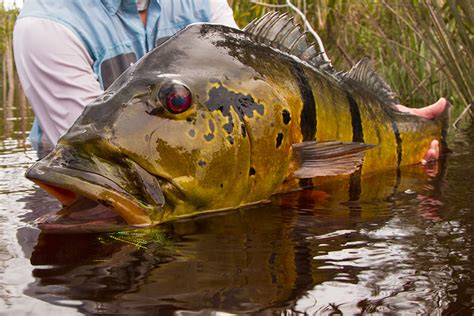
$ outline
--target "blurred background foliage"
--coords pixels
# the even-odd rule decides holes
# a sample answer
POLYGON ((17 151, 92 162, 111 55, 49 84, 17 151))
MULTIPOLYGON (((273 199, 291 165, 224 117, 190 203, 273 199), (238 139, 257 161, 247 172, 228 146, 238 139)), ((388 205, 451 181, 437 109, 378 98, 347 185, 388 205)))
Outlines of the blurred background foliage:
MULTIPOLYGON (((363 57, 368 56, 374 63, 375 67, 389 83, 398 94, 403 104, 418 107, 433 103, 440 96, 447 96, 453 105, 452 118, 457 118, 466 107, 473 103, 474 59, 473 29, 474 25, 474 8, 472 0, 360 0, 356 1, 340 0, 293 0, 292 3, 302 11, 314 29, 322 39, 330 59, 337 70, 347 70, 363 57)), ((253 1, 229 0, 237 23, 241 27, 269 11, 287 12, 296 16, 296 20, 303 25, 300 17, 288 7, 269 7, 268 5, 286 5, 286 0, 265 0, 253 1)), ((474 109, 464 115, 467 122, 472 123, 474 109)))
POLYGON ((0 139, 12 137, 20 139, 24 139, 27 134, 31 124, 33 115, 32 111, 27 105, 27 100, 20 83, 15 69, 12 46, 12 34, 15 21, 19 11, 17 8, 6 8, 3 1, 0 1, 0 55, 1 59, 0 66, 1 71, 0 82, 0 139))

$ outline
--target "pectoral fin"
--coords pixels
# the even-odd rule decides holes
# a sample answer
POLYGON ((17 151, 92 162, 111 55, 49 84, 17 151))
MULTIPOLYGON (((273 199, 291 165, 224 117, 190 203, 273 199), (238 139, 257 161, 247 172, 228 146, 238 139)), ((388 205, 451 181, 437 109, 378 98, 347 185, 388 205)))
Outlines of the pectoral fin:
POLYGON ((293 145, 293 152, 299 164, 299 168, 294 172, 294 176, 298 178, 310 178, 322 176, 334 176, 354 173, 361 164, 365 155, 364 151, 374 147, 374 145, 362 143, 350 142, 342 142, 334 141, 320 142, 310 141, 296 144, 293 145))

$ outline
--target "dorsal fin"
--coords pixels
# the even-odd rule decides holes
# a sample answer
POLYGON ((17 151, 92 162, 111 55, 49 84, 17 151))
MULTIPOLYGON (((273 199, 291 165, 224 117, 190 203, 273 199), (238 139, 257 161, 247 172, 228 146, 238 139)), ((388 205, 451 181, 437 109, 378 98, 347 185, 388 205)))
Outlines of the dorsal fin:
POLYGON ((322 52, 320 52, 316 44, 309 44, 308 33, 303 33, 299 24, 294 23, 294 18, 289 16, 285 13, 281 14, 277 12, 269 12, 262 17, 253 21, 242 30, 254 40, 295 56, 317 68, 329 73, 333 74, 334 72, 330 63, 322 58, 322 52))
POLYGON ((362 89, 372 94, 384 104, 389 105, 395 105, 400 103, 396 94, 380 75, 375 71, 370 60, 367 58, 363 58, 347 72, 338 75, 345 86, 353 90, 362 89))
POLYGON ((262 17, 253 21, 242 30, 255 41, 268 45, 281 51, 295 56, 336 79, 342 82, 343 85, 350 90, 363 90, 371 94, 381 101, 384 105, 394 105, 399 103, 396 93, 390 87, 379 74, 375 72, 369 59, 365 58, 360 61, 347 72, 336 72, 327 58, 316 43, 309 44, 308 33, 302 33, 299 25, 294 22, 294 18, 289 16, 285 13, 281 14, 277 12, 269 12, 262 17))

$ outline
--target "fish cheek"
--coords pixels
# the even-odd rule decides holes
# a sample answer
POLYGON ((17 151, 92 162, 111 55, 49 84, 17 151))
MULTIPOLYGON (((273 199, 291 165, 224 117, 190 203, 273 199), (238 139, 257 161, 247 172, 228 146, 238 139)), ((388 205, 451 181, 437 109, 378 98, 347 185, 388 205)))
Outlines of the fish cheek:
POLYGON ((159 158, 156 163, 162 172, 167 174, 175 185, 180 189, 181 196, 173 201, 171 216, 180 216, 189 215, 203 210, 226 208, 241 205, 248 179, 246 175, 249 167, 249 140, 241 135, 240 128, 230 134, 222 127, 229 121, 218 111, 214 112, 202 111, 193 123, 186 127, 186 133, 191 129, 195 132, 192 140, 187 134, 182 137, 175 135, 176 139, 157 139, 156 151, 159 158), (229 142, 228 137, 232 137, 233 143, 229 142), (175 146, 170 145, 174 142, 175 146))
POLYGON ((156 139, 156 155, 157 159, 155 161, 157 169, 161 169, 160 174, 168 178, 173 178, 185 175, 189 175, 195 173, 196 166, 191 162, 194 161, 193 148, 191 147, 178 146, 162 138, 156 139))

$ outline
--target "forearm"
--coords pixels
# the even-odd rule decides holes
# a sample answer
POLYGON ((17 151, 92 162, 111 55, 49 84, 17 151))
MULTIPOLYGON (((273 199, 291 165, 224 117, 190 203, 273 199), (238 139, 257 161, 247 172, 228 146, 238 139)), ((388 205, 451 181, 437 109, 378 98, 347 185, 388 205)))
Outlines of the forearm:
POLYGON ((19 19, 14 30, 14 49, 15 59, 20 80, 45 136, 54 145, 59 138, 72 124, 81 113, 85 106, 102 93, 100 86, 91 68, 92 61, 87 51, 75 34, 64 26, 50 20, 35 18, 19 19))
POLYGON ((210 23, 222 24, 234 28, 238 28, 238 27, 233 17, 233 13, 226 0, 210 0, 211 12, 210 23))

